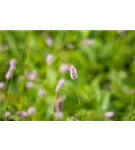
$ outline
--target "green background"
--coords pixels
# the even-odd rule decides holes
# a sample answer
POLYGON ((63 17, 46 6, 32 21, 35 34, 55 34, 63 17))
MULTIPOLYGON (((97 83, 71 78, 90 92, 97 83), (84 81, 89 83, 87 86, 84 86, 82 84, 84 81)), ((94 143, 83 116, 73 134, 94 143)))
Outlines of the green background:
POLYGON ((4 115, 5 111, 11 111, 11 120, 56 120, 52 114, 52 106, 54 102, 55 94, 55 89, 59 80, 63 78, 66 83, 58 95, 65 95, 66 98, 63 105, 64 120, 72 120, 73 117, 79 120, 105 120, 104 113, 108 111, 112 111, 116 114, 112 120, 135 120, 135 31, 0 31, 0 82, 5 82, 7 88, 3 91, 0 91, 0 98, 5 100, 0 103, 0 120, 6 120, 4 115), (70 78, 69 71, 62 75, 59 71, 59 67, 64 63, 72 64, 76 67, 78 74, 78 80, 71 80, 70 78), (29 79, 22 78, 26 71, 30 72, 36 69, 39 74, 35 82, 34 80, 35 88, 27 90, 25 86, 29 79), (6 82, 5 75, 9 67, 9 63, 12 58, 17 59, 17 66, 13 76, 12 80, 6 82), (36 108, 36 114, 25 119, 21 119, 16 116, 16 112, 21 110, 25 111, 32 106, 36 108), (47 66, 45 59, 48 54, 53 54, 53 62, 51 66, 47 66), (46 96, 44 98, 40 98, 37 94, 40 88, 44 88, 46 92, 46 96), (84 39, 88 39, 94 41, 94 44, 89 46, 82 44, 84 39), (54 42, 50 48, 46 43, 47 37, 51 37, 54 42), (74 89, 77 89, 80 100, 80 105, 78 102, 78 97, 74 89), (68 49, 67 45, 72 44, 74 48, 68 49), (7 50, 3 50, 3 45, 7 45, 7 50))

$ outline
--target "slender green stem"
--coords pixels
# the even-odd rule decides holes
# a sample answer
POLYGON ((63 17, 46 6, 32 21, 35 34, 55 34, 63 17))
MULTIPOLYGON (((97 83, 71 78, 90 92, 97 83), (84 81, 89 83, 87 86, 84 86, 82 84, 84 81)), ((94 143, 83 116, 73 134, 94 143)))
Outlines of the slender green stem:
POLYGON ((5 89, 1 91, 4 96, 4 97, 7 101, 7 94, 5 89))
POLYGON ((30 54, 30 49, 31 51, 30 46, 30 44, 32 36, 32 31, 28 31, 27 44, 26 42, 27 46, 26 44, 25 57, 26 58, 24 64, 25 65, 24 74, 26 74, 28 67, 29 60, 30 54))
POLYGON ((56 91, 55 96, 53 102, 54 105, 58 96, 58 93, 56 91))
POLYGON ((134 89, 132 89, 131 92, 131 105, 133 109, 133 107, 134 99, 133 101, 134 95, 134 89))
POLYGON ((12 78, 11 78, 8 85, 8 91, 10 91, 12 86, 13 80, 12 78))
POLYGON ((53 116, 55 112, 55 103, 57 99, 58 95, 57 91, 55 94, 55 96, 53 102, 53 109, 52 107, 53 111, 53 116))
MULTIPOLYGON (((59 94, 57 91, 55 94, 54 100, 53 98, 52 111, 52 115, 54 118, 55 110, 55 104, 59 94)), ((56 120, 55 119, 55 121, 56 121, 56 120)))
POLYGON ((9 81, 7 78, 5 85, 6 83, 6 90, 4 92, 5 98, 8 99, 9 92, 11 84, 11 80, 13 79, 9 79, 9 81))
POLYGON ((132 89, 131 92, 131 114, 134 114, 134 89, 132 89))
MULTIPOLYGON (((75 89, 76 94, 78 98, 78 104, 81 105, 81 100, 79 96, 79 94, 77 89, 75 89)), ((81 118, 83 122, 83 113, 82 110, 81 110, 81 118)), ((81 109, 81 108, 80 108, 81 109)))
POLYGON ((134 99, 133 95, 134 97, 133 90, 132 88, 131 92, 130 99, 129 112, 125 120, 126 121, 132 120, 131 119, 132 114, 134 114, 134 99))
POLYGON ((81 103, 79 95, 77 89, 75 89, 75 91, 77 95, 78 99, 78 103, 80 104, 81 103))

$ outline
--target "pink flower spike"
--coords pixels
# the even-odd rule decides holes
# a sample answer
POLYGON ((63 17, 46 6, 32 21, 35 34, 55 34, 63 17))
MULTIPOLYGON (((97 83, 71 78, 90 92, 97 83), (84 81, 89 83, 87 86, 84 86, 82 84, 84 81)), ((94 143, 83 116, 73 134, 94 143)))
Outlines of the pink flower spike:
POLYGON ((14 71, 16 68, 16 60, 15 59, 11 59, 10 64, 10 71, 14 71))
POLYGON ((50 54, 46 57, 46 61, 47 65, 51 65, 53 60, 53 56, 50 54))
POLYGON ((64 73, 68 71, 69 71, 70 67, 70 65, 66 64, 62 64, 60 67, 59 71, 60 73, 64 73))
POLYGON ((27 112, 29 114, 27 115, 31 115, 30 116, 35 114, 36 113, 36 109, 34 107, 30 107, 27 112))
POLYGON ((46 43, 48 47, 51 47, 53 45, 53 41, 51 37, 49 37, 46 39, 46 43))
POLYGON ((72 65, 70 67, 70 75, 71 79, 74 79, 72 80, 77 79, 77 77, 78 77, 76 68, 72 65))
POLYGON ((59 92, 64 85, 65 84, 65 80, 63 79, 61 79, 58 83, 56 88, 56 92, 59 92))
POLYGON ((27 82, 26 84, 26 88, 29 89, 33 88, 34 86, 33 82, 27 82))
POLYGON ((82 41, 82 45, 87 46, 93 46, 95 44, 94 40, 88 39, 86 39, 82 41))
POLYGON ((6 89, 5 88, 5 83, 4 82, 0 82, 0 90, 6 89))
POLYGON ((38 93, 39 97, 44 97, 46 93, 44 89, 40 89, 38 93))
POLYGON ((8 80, 12 78, 12 72, 10 70, 6 73, 5 78, 8 80))
POLYGON ((64 117, 63 112, 59 111, 60 112, 55 112, 55 116, 56 120, 63 120, 64 117))
POLYGON ((65 96, 60 96, 57 100, 55 106, 56 113, 57 112, 62 111, 62 105, 65 98, 65 96))
POLYGON ((6 119, 10 119, 11 115, 10 112, 6 111, 5 113, 5 117, 6 119))
POLYGON ((37 76, 37 71, 35 69, 34 71, 30 73, 29 71, 26 75, 26 76, 28 79, 33 81, 36 80, 37 76))
POLYGON ((112 119, 114 116, 114 112, 105 112, 104 115, 106 119, 112 119))
POLYGON ((58 112, 62 110, 62 101, 57 101, 55 105, 55 109, 57 113, 58 112))
POLYGON ((73 49, 74 47, 74 45, 70 43, 67 45, 68 50, 69 49, 73 49))
POLYGON ((23 111, 19 111, 16 113, 18 117, 19 116, 21 118, 27 118, 28 117, 28 113, 23 111))

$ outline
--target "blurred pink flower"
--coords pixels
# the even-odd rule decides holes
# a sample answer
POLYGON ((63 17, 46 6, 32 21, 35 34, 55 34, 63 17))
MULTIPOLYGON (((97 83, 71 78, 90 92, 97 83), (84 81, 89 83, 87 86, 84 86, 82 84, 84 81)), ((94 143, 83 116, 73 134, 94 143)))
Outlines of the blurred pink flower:
POLYGON ((10 62, 10 67, 8 71, 5 76, 6 79, 8 80, 12 78, 13 74, 14 70, 15 72, 16 66, 16 60, 15 59, 11 59, 10 62))
POLYGON ((62 111, 62 105, 65 98, 65 96, 60 96, 57 100, 55 106, 56 113, 57 112, 62 111))
POLYGON ((70 65, 68 64, 62 64, 60 67, 59 71, 61 72, 59 73, 64 73, 68 71, 69 71, 70 67, 70 65))
POLYGON ((6 119, 10 119, 11 115, 9 111, 6 111, 5 113, 5 117, 6 119))
POLYGON ((64 85, 65 84, 65 80, 63 79, 59 80, 59 81, 56 88, 56 92, 59 92, 64 85))
POLYGON ((46 93, 44 89, 40 89, 38 93, 39 97, 43 97, 47 94, 46 93))
POLYGON ((18 117, 19 116, 21 118, 27 118, 28 117, 28 113, 23 111, 19 111, 16 113, 18 117))
POLYGON ((26 76, 28 79, 33 81, 36 80, 37 76, 37 71, 35 69, 34 71, 30 73, 29 71, 26 75, 26 76))
POLYGON ((4 82, 0 82, 0 90, 6 89, 5 88, 5 83, 4 82))
POLYGON ((50 53, 48 56, 47 54, 46 61, 47 65, 51 65, 53 60, 53 57, 50 53))
POLYGON ((26 88, 29 89, 34 88, 34 86, 33 82, 27 82, 26 84, 26 88))
POLYGON ((49 37, 46 39, 46 43, 48 47, 51 47, 53 45, 53 41, 51 37, 49 37))
POLYGON ((104 115, 106 119, 112 119, 114 116, 114 112, 105 112, 104 115))
POLYGON ((13 71, 16 69, 16 60, 15 59, 11 59, 10 62, 10 69, 8 70, 13 71))
POLYGON ((95 44, 94 40, 86 39, 82 41, 82 45, 87 46, 93 46, 95 44))
POLYGON ((59 100, 64 101, 66 97, 64 96, 66 95, 61 95, 63 96, 59 96, 57 100, 59 100))
POLYGON ((13 74, 12 71, 9 70, 6 74, 5 77, 7 80, 11 79, 13 74))
POLYGON ((74 47, 74 45, 70 43, 67 45, 68 50, 69 49, 73 49, 74 47))
POLYGON ((72 65, 70 67, 70 75, 71 79, 74 79, 72 80, 77 79, 77 77, 78 77, 76 68, 72 65))
POLYGON ((59 111, 60 112, 55 112, 55 116, 56 120, 63 120, 64 116, 63 112, 59 111))
POLYGON ((126 30, 118 30, 118 33, 124 35, 126 32, 126 30))
POLYGON ((30 107, 30 109, 29 107, 27 112, 29 116, 30 114, 30 116, 35 114, 36 113, 36 109, 34 107, 30 107))

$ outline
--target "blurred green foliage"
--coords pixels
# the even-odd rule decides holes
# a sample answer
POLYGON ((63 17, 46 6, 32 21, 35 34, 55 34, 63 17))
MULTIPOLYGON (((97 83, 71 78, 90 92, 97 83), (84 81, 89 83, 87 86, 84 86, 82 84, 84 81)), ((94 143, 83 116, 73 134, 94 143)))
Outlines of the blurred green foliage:
POLYGON ((66 98, 63 105, 64 120, 73 120, 74 117, 78 120, 106 120, 104 113, 111 110, 115 114, 113 120, 135 120, 135 31, 0 31, 0 82, 5 82, 7 88, 3 91, 0 91, 0 120, 6 120, 4 115, 5 111, 11 111, 11 120, 22 120, 16 116, 16 112, 21 110, 25 111, 32 106, 36 108, 36 114, 23 120, 56 120, 51 113, 52 105, 54 105, 55 91, 58 81, 62 78, 66 80, 65 85, 60 92, 59 95, 65 95, 66 98), (62 63, 72 64, 77 68, 78 74, 78 80, 71 80, 70 78, 69 71, 63 74, 58 71, 62 63), (23 77, 25 73, 33 70, 37 70, 38 76, 34 82, 35 86, 33 89, 27 89, 25 85, 29 80, 23 77), (14 73, 12 80, 6 82, 5 75, 9 67, 9 63, 12 58, 17 59, 17 67, 14 73), (45 59, 48 54, 53 54, 53 62, 51 66, 47 66, 45 59), (44 88, 46 92, 46 96, 42 98, 37 95, 40 88, 44 88), (46 42, 48 37, 52 38, 52 44, 50 47, 46 42), (78 98, 75 90, 77 88, 81 103, 78 105, 78 98))

